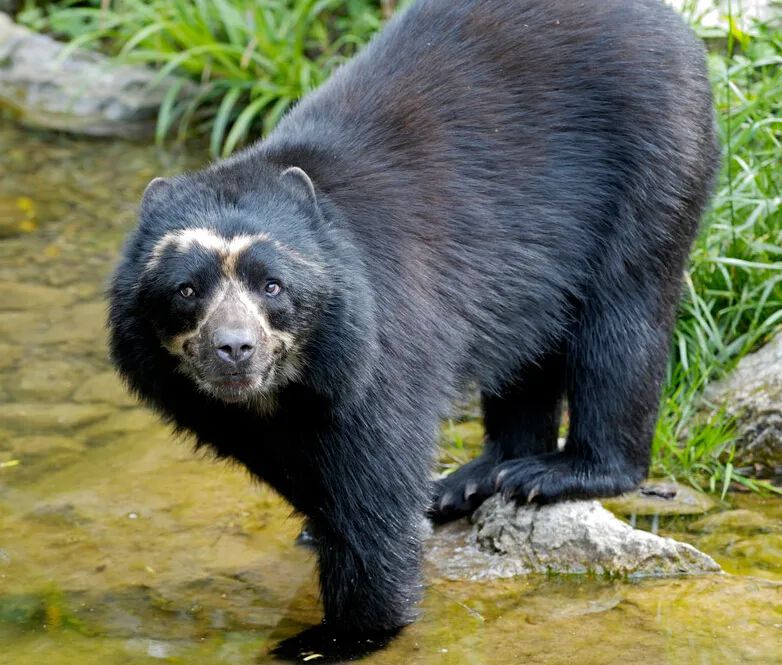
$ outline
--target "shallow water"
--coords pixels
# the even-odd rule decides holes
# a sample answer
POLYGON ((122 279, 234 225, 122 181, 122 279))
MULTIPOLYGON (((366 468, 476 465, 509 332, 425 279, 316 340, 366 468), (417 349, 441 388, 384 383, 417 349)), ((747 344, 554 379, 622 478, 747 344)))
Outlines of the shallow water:
MULTIPOLYGON (((264 663, 269 645, 320 619, 312 555, 292 544, 301 524, 278 498, 237 469, 199 458, 124 394, 106 359, 101 292, 125 231, 133 224, 135 203, 149 178, 197 164, 197 160, 131 144, 86 141, 20 131, 3 125, 0 134, 0 664, 24 665, 185 663, 189 664, 264 663)), ((697 523, 698 517, 663 519, 661 527, 713 555, 732 574, 683 579, 624 582, 577 578, 539 578, 475 584, 446 582, 429 576, 421 620, 369 663, 474 664, 542 663, 779 663, 782 650, 782 501, 738 495, 731 502, 749 513, 722 513, 722 523, 697 523)), ((465 425, 456 438, 470 448, 479 432, 465 425)))

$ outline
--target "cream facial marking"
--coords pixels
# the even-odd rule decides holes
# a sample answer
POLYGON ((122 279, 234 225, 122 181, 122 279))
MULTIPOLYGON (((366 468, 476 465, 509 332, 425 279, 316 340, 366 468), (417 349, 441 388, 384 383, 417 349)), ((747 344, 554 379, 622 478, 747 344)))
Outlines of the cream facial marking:
POLYGON ((146 270, 154 269, 158 264, 166 250, 172 247, 179 252, 185 252, 196 244, 210 251, 216 252, 221 258, 223 273, 230 278, 235 277, 236 262, 241 254, 255 243, 262 242, 271 242, 277 250, 285 253, 294 260, 322 274, 324 270, 323 266, 304 257, 300 253, 277 240, 273 240, 268 234, 263 232, 250 235, 245 234, 226 238, 208 229, 198 227, 180 230, 166 234, 157 242, 147 263, 146 270))
POLYGON ((198 227, 174 231, 166 234, 156 243, 146 267, 147 270, 155 268, 161 259, 165 251, 172 247, 179 252, 185 252, 196 244, 210 251, 216 252, 221 258, 224 273, 228 276, 233 276, 237 259, 240 254, 254 244, 260 242, 271 242, 269 235, 265 233, 237 235, 230 238, 223 237, 208 229, 198 227))

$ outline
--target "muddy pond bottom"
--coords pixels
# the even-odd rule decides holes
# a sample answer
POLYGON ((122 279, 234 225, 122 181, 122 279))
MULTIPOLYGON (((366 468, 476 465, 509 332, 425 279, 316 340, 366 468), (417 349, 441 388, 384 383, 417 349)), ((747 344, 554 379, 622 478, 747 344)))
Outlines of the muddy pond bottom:
MULTIPOLYGON (((266 652, 273 644, 320 620, 314 556, 293 544, 301 523, 283 502, 240 469, 199 457, 128 397, 107 362, 102 292, 125 233, 133 226, 136 202, 149 178, 197 166, 206 155, 172 154, 128 143, 88 141, 21 131, 0 120, 0 587, 0 665, 137 665, 161 662, 210 665, 272 662, 266 652)), ((517 579, 491 583, 454 583, 429 575, 420 619, 385 650, 366 659, 366 663, 466 664, 780 663, 782 652, 782 501, 736 496, 724 507, 743 511, 719 513, 698 526, 699 517, 662 519, 661 531, 695 544, 718 560, 728 573, 694 578, 624 582, 574 577, 517 579)), ((467 425, 473 439, 480 438, 479 426, 467 425)))

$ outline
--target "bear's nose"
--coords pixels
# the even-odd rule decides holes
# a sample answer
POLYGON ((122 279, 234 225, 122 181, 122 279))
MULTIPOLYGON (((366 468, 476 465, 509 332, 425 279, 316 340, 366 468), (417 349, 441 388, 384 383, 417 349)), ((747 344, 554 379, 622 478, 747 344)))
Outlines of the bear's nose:
POLYGON ((237 329, 218 329, 213 336, 213 347, 218 358, 224 362, 235 365, 249 359, 255 351, 255 341, 254 336, 249 330, 237 329))

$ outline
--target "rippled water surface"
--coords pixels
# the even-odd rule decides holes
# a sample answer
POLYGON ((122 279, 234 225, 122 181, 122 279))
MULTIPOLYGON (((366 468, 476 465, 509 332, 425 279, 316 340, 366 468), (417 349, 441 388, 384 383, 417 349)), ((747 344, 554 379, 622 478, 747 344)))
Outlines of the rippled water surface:
MULTIPOLYGON (((153 176, 197 165, 198 160, 129 144, 86 141, 20 131, 4 124, 0 129, 0 663, 18 665, 185 663, 189 664, 264 663, 269 645, 320 619, 312 556, 292 543, 301 524, 271 492, 252 483, 243 471, 197 457, 127 396, 106 361, 102 290, 145 183, 153 176)), ((782 501, 739 496, 731 501, 749 513, 730 513, 721 523, 693 528, 694 518, 664 521, 661 526, 713 554, 730 575, 626 583, 572 578, 542 578, 462 585, 429 577, 422 618, 386 651, 368 658, 369 663, 474 664, 545 663, 775 663, 782 658, 782 501)))

